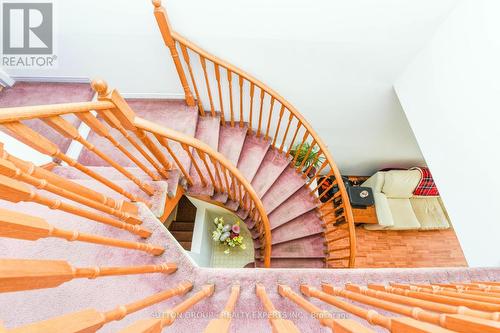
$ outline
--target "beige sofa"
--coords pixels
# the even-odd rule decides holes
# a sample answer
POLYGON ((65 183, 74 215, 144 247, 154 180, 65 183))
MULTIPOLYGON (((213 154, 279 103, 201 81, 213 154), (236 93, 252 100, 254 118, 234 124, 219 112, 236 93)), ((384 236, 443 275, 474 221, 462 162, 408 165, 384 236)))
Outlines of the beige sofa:
POLYGON ((421 175, 418 170, 393 170, 384 172, 378 172, 363 183, 362 185, 373 189, 378 224, 365 224, 364 227, 370 230, 409 230, 416 229, 425 230, 446 229, 450 227, 449 219, 443 204, 439 196, 414 196, 413 192, 420 181, 421 175))

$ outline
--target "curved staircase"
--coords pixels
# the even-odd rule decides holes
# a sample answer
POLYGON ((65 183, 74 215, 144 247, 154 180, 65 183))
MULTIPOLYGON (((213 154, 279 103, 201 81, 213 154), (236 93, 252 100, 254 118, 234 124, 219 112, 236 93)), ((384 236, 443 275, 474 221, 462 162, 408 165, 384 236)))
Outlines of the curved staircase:
POLYGON ((154 13, 179 75, 186 97, 185 101, 126 100, 100 80, 93 81, 92 90, 85 84, 19 84, 0 93, 0 124, 3 130, 38 152, 51 157, 58 165, 37 166, 27 161, 23 151, 13 151, 0 147, 0 333, 72 333, 91 332, 160 333, 166 326, 177 332, 328 332, 345 333, 374 332, 500 332, 500 269, 399 269, 327 270, 314 267, 353 267, 355 255, 355 239, 352 215, 343 182, 331 184, 339 189, 330 199, 321 201, 322 195, 317 192, 323 175, 341 178, 330 154, 313 129, 289 103, 255 78, 203 51, 173 31, 158 0, 154 0, 154 13), (214 269, 197 267, 161 221, 183 193, 229 208, 244 220, 254 235, 256 265, 277 269, 214 269), (289 148, 308 145, 306 155, 317 149, 321 166, 317 170, 298 161, 289 148), (71 155, 79 145, 84 147, 78 158, 71 155), (196 68, 193 55, 201 62, 196 68))

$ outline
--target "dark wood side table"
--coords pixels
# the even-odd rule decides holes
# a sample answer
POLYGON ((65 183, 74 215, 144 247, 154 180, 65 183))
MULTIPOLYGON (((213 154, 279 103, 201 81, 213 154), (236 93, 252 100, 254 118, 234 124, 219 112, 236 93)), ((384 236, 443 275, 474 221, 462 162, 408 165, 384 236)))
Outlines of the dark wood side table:
MULTIPOLYGON (((355 223, 378 224, 378 220, 376 214, 375 205, 359 208, 352 208, 355 223)), ((364 176, 348 176, 350 182, 355 186, 359 186, 370 177, 364 176)))

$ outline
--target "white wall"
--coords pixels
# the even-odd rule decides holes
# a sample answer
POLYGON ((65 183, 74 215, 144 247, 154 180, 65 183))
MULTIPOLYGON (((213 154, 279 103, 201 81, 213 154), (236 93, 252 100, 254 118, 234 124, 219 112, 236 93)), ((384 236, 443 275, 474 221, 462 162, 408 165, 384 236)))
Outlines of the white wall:
MULTIPOLYGON (((438 25, 458 0, 377 0, 320 0, 313 2, 298 0, 251 1, 235 0, 170 0, 164 1, 175 29, 201 46, 250 72, 277 90, 301 111, 328 145, 343 172, 351 174, 370 174, 377 169, 388 166, 410 166, 424 163, 421 154, 392 88, 395 78, 430 37, 438 25)), ((168 51, 163 45, 152 14, 152 6, 149 0, 130 1, 110 0, 56 0, 56 50, 59 66, 51 70, 8 70, 12 75, 62 77, 103 77, 123 92, 139 96, 143 93, 156 93, 160 96, 181 96, 181 90, 168 51)))
POLYGON ((429 43, 415 59, 396 83, 395 88, 425 157, 432 171, 470 266, 500 266, 500 218, 497 213, 500 202, 500 178, 498 172, 500 161, 498 146, 500 142, 500 60, 500 19, 500 3, 496 0, 465 0, 450 16, 429 43))

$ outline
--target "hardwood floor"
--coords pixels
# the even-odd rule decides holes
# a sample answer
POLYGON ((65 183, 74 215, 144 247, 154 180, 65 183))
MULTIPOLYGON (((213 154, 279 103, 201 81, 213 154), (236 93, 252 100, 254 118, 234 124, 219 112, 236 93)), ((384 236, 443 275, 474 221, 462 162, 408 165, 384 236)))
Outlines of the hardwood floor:
POLYGON ((396 268, 409 267, 443 267, 468 266, 455 233, 453 229, 429 231, 369 231, 359 226, 356 230, 357 246, 356 267, 365 268, 398 267, 396 268))

